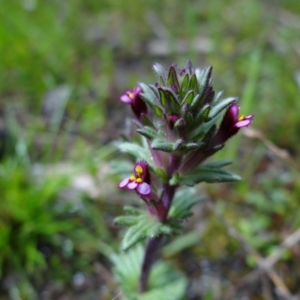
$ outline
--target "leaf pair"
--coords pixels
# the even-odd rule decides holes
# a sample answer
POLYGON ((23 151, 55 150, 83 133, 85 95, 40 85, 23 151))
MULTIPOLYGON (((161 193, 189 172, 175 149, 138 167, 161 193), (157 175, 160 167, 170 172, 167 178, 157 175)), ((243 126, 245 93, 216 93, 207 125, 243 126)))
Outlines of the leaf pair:
POLYGON ((131 214, 123 216, 120 216, 115 219, 115 223, 127 226, 131 226, 126 232, 123 238, 122 243, 122 250, 126 251, 140 241, 141 241, 148 237, 152 238, 156 237, 161 234, 172 234, 172 228, 166 224, 161 223, 157 218, 151 216, 144 212, 137 210, 132 207, 126 207, 126 210, 131 214))

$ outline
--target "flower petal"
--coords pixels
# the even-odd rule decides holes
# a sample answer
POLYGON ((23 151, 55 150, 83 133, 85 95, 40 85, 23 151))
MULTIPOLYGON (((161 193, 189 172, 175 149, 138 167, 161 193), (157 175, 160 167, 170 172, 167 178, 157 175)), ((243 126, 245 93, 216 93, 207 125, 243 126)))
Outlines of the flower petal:
POLYGON ((142 88, 139 86, 138 86, 134 88, 132 92, 136 95, 140 94, 142 92, 142 88))
POLYGON ((240 107, 236 104, 235 103, 231 105, 229 109, 232 117, 233 119, 237 119, 239 114, 240 107))
POLYGON ((235 125, 236 128, 242 128, 247 126, 250 125, 251 121, 251 119, 243 119, 245 120, 238 121, 235 125))
POLYGON ((130 104, 132 104, 132 99, 130 99, 130 97, 126 94, 124 94, 120 96, 120 100, 125 103, 130 104))
POLYGON ((120 182, 118 186, 120 187, 118 188, 123 188, 127 186, 130 181, 130 178, 126 178, 124 179, 120 182))
POLYGON ((140 184, 139 184, 136 190, 138 193, 139 194, 145 196, 150 194, 152 190, 151 189, 150 185, 148 183, 144 182, 140 184))
POLYGON ((244 120, 245 119, 248 120, 252 120, 254 117, 254 115, 253 114, 245 116, 244 120))
POLYGON ((127 186, 127 188, 131 190, 135 189, 138 185, 139 184, 135 182, 137 181, 134 181, 130 182, 127 186))

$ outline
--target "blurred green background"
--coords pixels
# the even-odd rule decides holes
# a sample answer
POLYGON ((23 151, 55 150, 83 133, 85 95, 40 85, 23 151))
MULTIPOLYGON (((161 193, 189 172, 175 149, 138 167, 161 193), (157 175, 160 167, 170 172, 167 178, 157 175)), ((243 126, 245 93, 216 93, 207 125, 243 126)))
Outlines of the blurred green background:
MULTIPOLYGON (((227 279, 233 286, 238 278, 257 268, 252 254, 245 250, 242 243, 229 235, 223 222, 215 215, 221 212, 239 231, 247 243, 263 256, 269 255, 280 243, 300 226, 299 202, 300 188, 299 172, 300 108, 300 2, 296 0, 258 1, 225 0, 206 1, 152 0, 144 1, 94 0, 50 1, 26 0, 0 0, 0 261, 0 299, 112 299, 118 291, 111 274, 106 254, 112 249, 118 249, 118 229, 113 223, 113 218, 121 212, 124 199, 119 198, 116 186, 118 178, 108 178, 109 164, 115 154, 109 143, 121 134, 126 122, 125 112, 130 112, 120 104, 119 96, 125 89, 134 87, 139 82, 153 82, 152 63, 158 62, 166 66, 175 61, 181 66, 190 58, 195 66, 213 65, 214 89, 225 91, 225 96, 238 96, 244 114, 256 114, 251 131, 234 138, 218 157, 234 159, 233 169, 243 177, 244 181, 236 185, 200 186, 199 193, 204 193, 213 207, 212 211, 204 205, 199 206, 186 229, 197 228, 196 235, 184 249, 164 251, 165 256, 175 261, 190 278, 191 284, 186 299, 223 299, 221 295, 228 286, 227 279)), ((299 265, 300 249, 293 247, 282 254, 275 270, 284 274, 284 281, 291 293, 299 293, 300 280, 299 265)), ((264 299, 261 284, 246 286, 242 292, 250 299, 264 299)))

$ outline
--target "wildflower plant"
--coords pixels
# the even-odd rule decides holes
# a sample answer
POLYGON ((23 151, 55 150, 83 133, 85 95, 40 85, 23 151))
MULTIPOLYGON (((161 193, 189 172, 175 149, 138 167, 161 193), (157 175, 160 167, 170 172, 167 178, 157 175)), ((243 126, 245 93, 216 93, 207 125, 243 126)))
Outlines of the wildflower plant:
POLYGON ((251 124, 254 115, 239 115, 239 108, 236 97, 223 98, 222 92, 215 93, 212 84, 212 67, 202 68, 194 68, 189 60, 183 68, 179 68, 176 64, 172 64, 168 70, 156 63, 153 68, 157 76, 157 82, 153 84, 147 84, 141 83, 132 90, 127 91, 120 97, 121 101, 131 106, 134 117, 134 122, 139 139, 128 140, 119 144, 120 150, 128 154, 133 158, 132 173, 119 183, 119 188, 135 194, 142 199, 147 210, 125 207, 126 215, 117 217, 115 222, 129 227, 123 238, 122 248, 125 252, 142 240, 147 239, 145 248, 139 272, 139 281, 138 286, 139 292, 144 293, 149 290, 149 275, 156 258, 157 252, 163 241, 165 236, 179 234, 182 227, 182 221, 192 214, 191 208, 202 199, 196 197, 193 190, 187 188, 184 193, 176 193, 185 186, 193 186, 202 182, 214 183, 239 181, 241 177, 223 168, 232 163, 228 161, 206 161, 212 156, 223 148, 228 140, 242 128, 251 124), (219 120, 223 114, 221 122, 219 120))

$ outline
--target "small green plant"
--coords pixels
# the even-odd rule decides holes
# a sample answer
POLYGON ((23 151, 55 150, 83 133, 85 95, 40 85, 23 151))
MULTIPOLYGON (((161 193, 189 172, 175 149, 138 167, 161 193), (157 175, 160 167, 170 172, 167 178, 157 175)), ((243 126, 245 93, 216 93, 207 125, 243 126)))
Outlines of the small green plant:
MULTIPOLYGON (((119 188, 134 192, 142 199, 146 206, 146 210, 129 207, 125 207, 126 215, 115 218, 115 222, 129 227, 123 238, 122 249, 130 252, 114 259, 119 280, 127 299, 167 299, 168 295, 173 299, 183 299, 185 282, 183 275, 179 275, 182 291, 175 294, 167 293, 165 289, 172 284, 173 271, 163 277, 169 279, 152 297, 153 289, 157 289, 159 285, 151 282, 151 277, 155 270, 154 264, 157 252, 167 236, 181 234, 182 221, 192 215, 191 208, 202 199, 195 196, 193 188, 183 188, 183 186, 193 186, 201 182, 215 183, 239 181, 240 177, 223 168, 232 163, 228 161, 206 161, 224 147, 226 142, 242 128, 251 124, 254 115, 239 115, 239 107, 236 103, 236 97, 223 98, 221 92, 215 93, 211 82, 212 67, 202 69, 196 68, 188 61, 183 69, 174 64, 167 71, 159 64, 153 65, 157 76, 157 82, 149 85, 140 82, 138 87, 128 91, 120 97, 121 101, 130 105, 135 116, 136 131, 140 138, 128 139, 119 145, 120 150, 128 154, 135 160, 132 173, 122 180, 119 184, 119 188), (131 248, 147 238, 143 256, 136 254, 130 254, 131 248), (221 123, 217 125, 218 120, 223 111, 225 113, 221 123), (128 272, 128 265, 132 266, 128 272), (127 276, 123 274, 133 274, 127 276)), ((158 266, 164 269, 164 263, 159 262, 158 266)), ((155 279, 160 280, 158 275, 155 279)))
POLYGON ((65 198, 62 192, 69 188, 71 176, 61 175, 35 175, 31 166, 22 163, 12 156, 0 162, 0 192, 1 196, 0 211, 0 279, 4 279, 9 277, 14 279, 6 288, 12 299, 18 299, 11 295, 17 293, 24 299, 39 299, 38 290, 49 279, 59 282, 69 280, 77 270, 85 270, 89 269, 89 262, 99 253, 93 236, 103 236, 105 229, 102 225, 99 212, 95 217, 95 204, 91 205, 88 199, 81 197, 74 199, 65 198), (89 258, 85 257, 88 252, 89 258))

